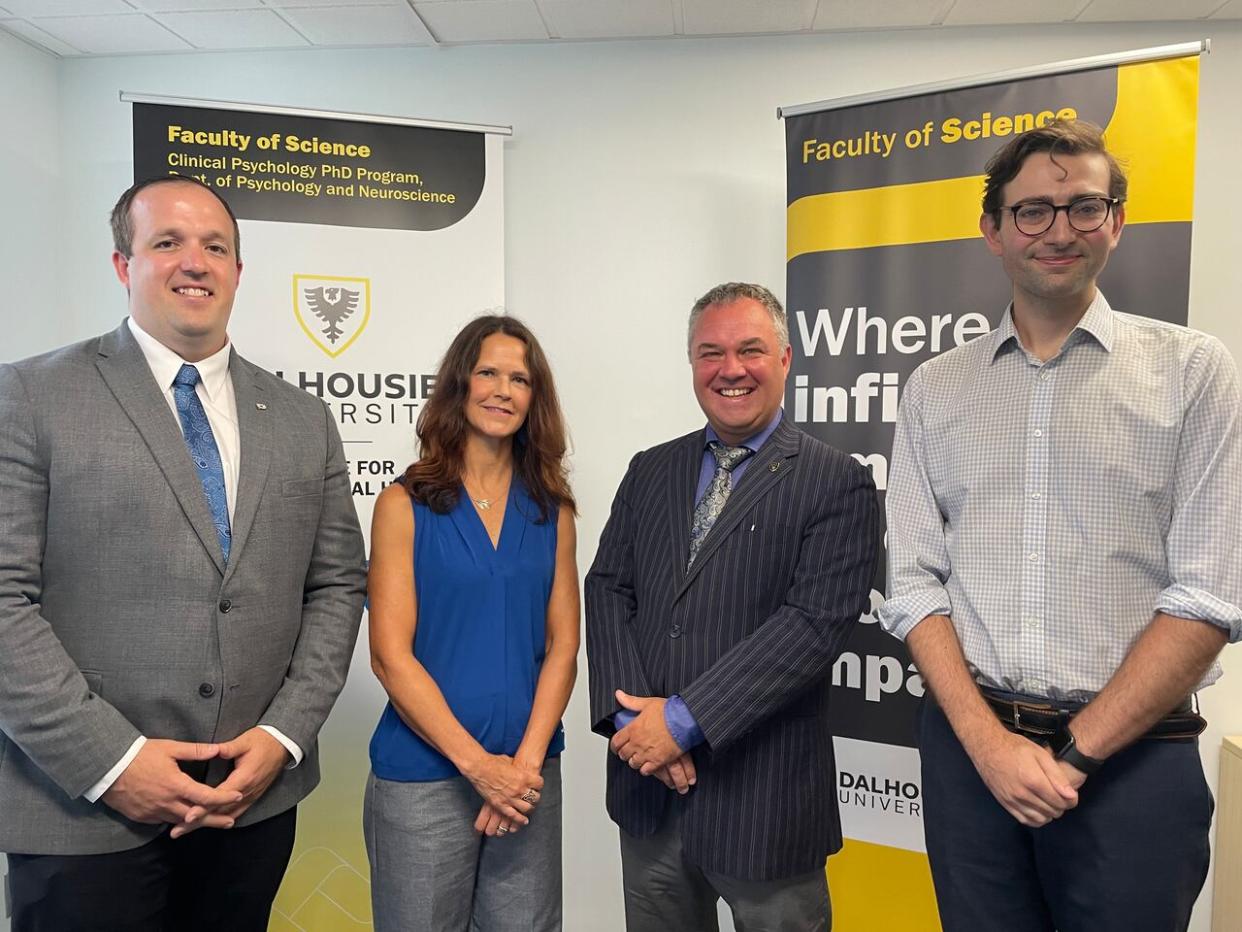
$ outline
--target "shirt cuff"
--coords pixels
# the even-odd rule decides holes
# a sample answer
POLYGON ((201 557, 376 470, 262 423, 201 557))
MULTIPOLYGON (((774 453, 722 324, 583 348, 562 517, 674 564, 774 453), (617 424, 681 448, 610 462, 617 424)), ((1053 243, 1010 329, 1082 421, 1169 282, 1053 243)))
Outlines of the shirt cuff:
POLYGON ((292 758, 291 762, 284 769, 292 769, 298 766, 301 762, 303 758, 303 753, 299 746, 291 740, 280 731, 272 726, 260 723, 258 727, 264 730, 274 738, 288 751, 292 758))
POLYGON ((704 736, 697 722, 684 701, 677 693, 668 698, 664 706, 664 717, 666 725, 671 735, 683 752, 688 751, 703 742, 704 736))
POLYGON ((83 797, 92 803, 97 802, 115 782, 134 759, 146 742, 146 738, 140 735, 131 745, 126 753, 102 778, 83 793, 83 797))
POLYGON ((1242 640, 1242 609, 1202 589, 1175 583, 1164 589, 1157 599, 1155 610, 1173 616, 1210 623, 1227 631, 1231 644, 1242 640))
POLYGON ((891 635, 903 641, 918 624, 931 615, 952 616, 951 602, 947 589, 941 586, 936 586, 917 593, 888 599, 879 607, 878 620, 881 627, 891 635))
POLYGON ((638 713, 631 710, 622 710, 615 713, 612 718, 615 729, 619 731, 628 725, 637 717, 638 713))

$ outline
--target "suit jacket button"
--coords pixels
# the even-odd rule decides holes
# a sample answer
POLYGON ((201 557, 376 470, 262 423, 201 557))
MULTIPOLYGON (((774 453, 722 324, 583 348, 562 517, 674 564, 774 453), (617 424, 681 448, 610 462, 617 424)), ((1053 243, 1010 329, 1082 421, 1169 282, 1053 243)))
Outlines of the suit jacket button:
POLYGON ((223 613, 228 613, 231 609, 231 601, 228 599, 222 599, 219 604, 219 610, 223 613))
POLYGON ((674 624, 671 628, 669 633, 671 638, 679 638, 682 632, 682 627, 678 624, 674 624))
POLYGON ((206 699, 210 697, 215 693, 215 688, 213 684, 209 682, 203 682, 198 689, 199 695, 206 699))

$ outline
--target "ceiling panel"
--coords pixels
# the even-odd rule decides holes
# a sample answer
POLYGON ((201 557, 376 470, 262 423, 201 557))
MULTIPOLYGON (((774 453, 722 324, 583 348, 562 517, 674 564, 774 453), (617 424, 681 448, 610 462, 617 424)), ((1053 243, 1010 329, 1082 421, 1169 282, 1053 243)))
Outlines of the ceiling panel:
POLYGON ((197 49, 236 49, 308 46, 308 42, 294 29, 271 10, 241 10, 235 11, 173 13, 159 15, 159 19, 197 49))
POLYGON ((5 20, 4 29, 58 56, 67 57, 81 56, 82 50, 68 44, 26 21, 20 20, 5 20))
POLYGON ((263 8, 262 0, 129 0, 133 5, 145 11, 161 13, 170 12, 220 10, 230 10, 250 8, 263 8))
POLYGON ((622 4, 610 0, 537 0, 552 36, 569 39, 579 39, 621 37, 646 37, 669 36, 676 33, 673 0, 628 0, 622 4))
POLYGON ((358 46, 375 45, 431 45, 434 41, 421 21, 407 5, 393 6, 318 7, 283 10, 283 14, 312 44, 333 46, 348 45, 358 46))
POLYGON ((1220 6, 1221 0, 1181 0, 1171 3, 1166 0, 1092 0, 1078 17, 1079 21, 1086 22, 1098 21, 1109 22, 1156 20, 1188 20, 1208 16, 1220 6))
POLYGON ((269 7, 283 10, 315 7, 383 6, 404 7, 408 9, 411 5, 405 0, 260 0, 269 7))
POLYGON ((15 16, 29 18, 80 15, 96 15, 114 13, 133 13, 135 8, 121 0, 5 0, 2 6, 15 16))
POLYGON ((944 18, 944 25, 981 25, 1055 23, 1073 20, 1087 0, 1042 0, 1037 5, 1022 0, 1003 2, 996 0, 957 0, 944 18))
POLYGON ((879 2, 872 0, 820 0, 813 25, 814 30, 859 29, 876 29, 927 26, 937 24, 951 5, 952 0, 886 0, 879 2))
POLYGON ((125 15, 90 17, 53 17, 37 19, 37 25, 50 34, 89 54, 117 54, 185 50, 191 48, 188 44, 144 14, 132 13, 125 15))
POLYGON ((1211 19, 1242 19, 1242 0, 1229 0, 1225 4, 1212 14, 1211 19))
POLYGON ((437 2, 415 2, 415 9, 436 39, 441 42, 468 42, 544 40, 550 37, 533 0, 437 0, 437 2))
POLYGON ((682 0, 685 33, 689 35, 719 35, 743 33, 791 32, 809 30, 815 17, 817 0, 682 0))

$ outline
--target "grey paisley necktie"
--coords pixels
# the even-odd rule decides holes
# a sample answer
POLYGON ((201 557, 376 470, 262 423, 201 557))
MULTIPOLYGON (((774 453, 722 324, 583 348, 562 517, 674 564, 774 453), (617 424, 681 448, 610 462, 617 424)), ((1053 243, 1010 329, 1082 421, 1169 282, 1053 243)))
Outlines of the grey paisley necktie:
POLYGON ((732 470, 755 451, 748 448, 726 446, 718 441, 710 441, 708 446, 717 463, 717 467, 703 496, 696 505, 693 514, 690 535, 689 556, 686 570, 692 565, 705 539, 724 508, 732 491, 732 470))

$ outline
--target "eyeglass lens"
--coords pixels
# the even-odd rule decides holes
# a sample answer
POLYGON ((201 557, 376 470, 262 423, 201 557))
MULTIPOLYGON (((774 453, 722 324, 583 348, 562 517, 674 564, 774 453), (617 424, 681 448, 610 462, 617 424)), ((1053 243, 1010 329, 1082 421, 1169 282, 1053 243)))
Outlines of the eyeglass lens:
POLYGON ((1071 227, 1078 232, 1085 233, 1099 229, 1108 218, 1112 205, 1109 199, 1101 197, 1084 197, 1062 206, 1040 201, 1034 201, 1012 208, 1016 225, 1020 232, 1030 235, 1037 235, 1047 231, 1053 224, 1057 212, 1065 211, 1071 227))

